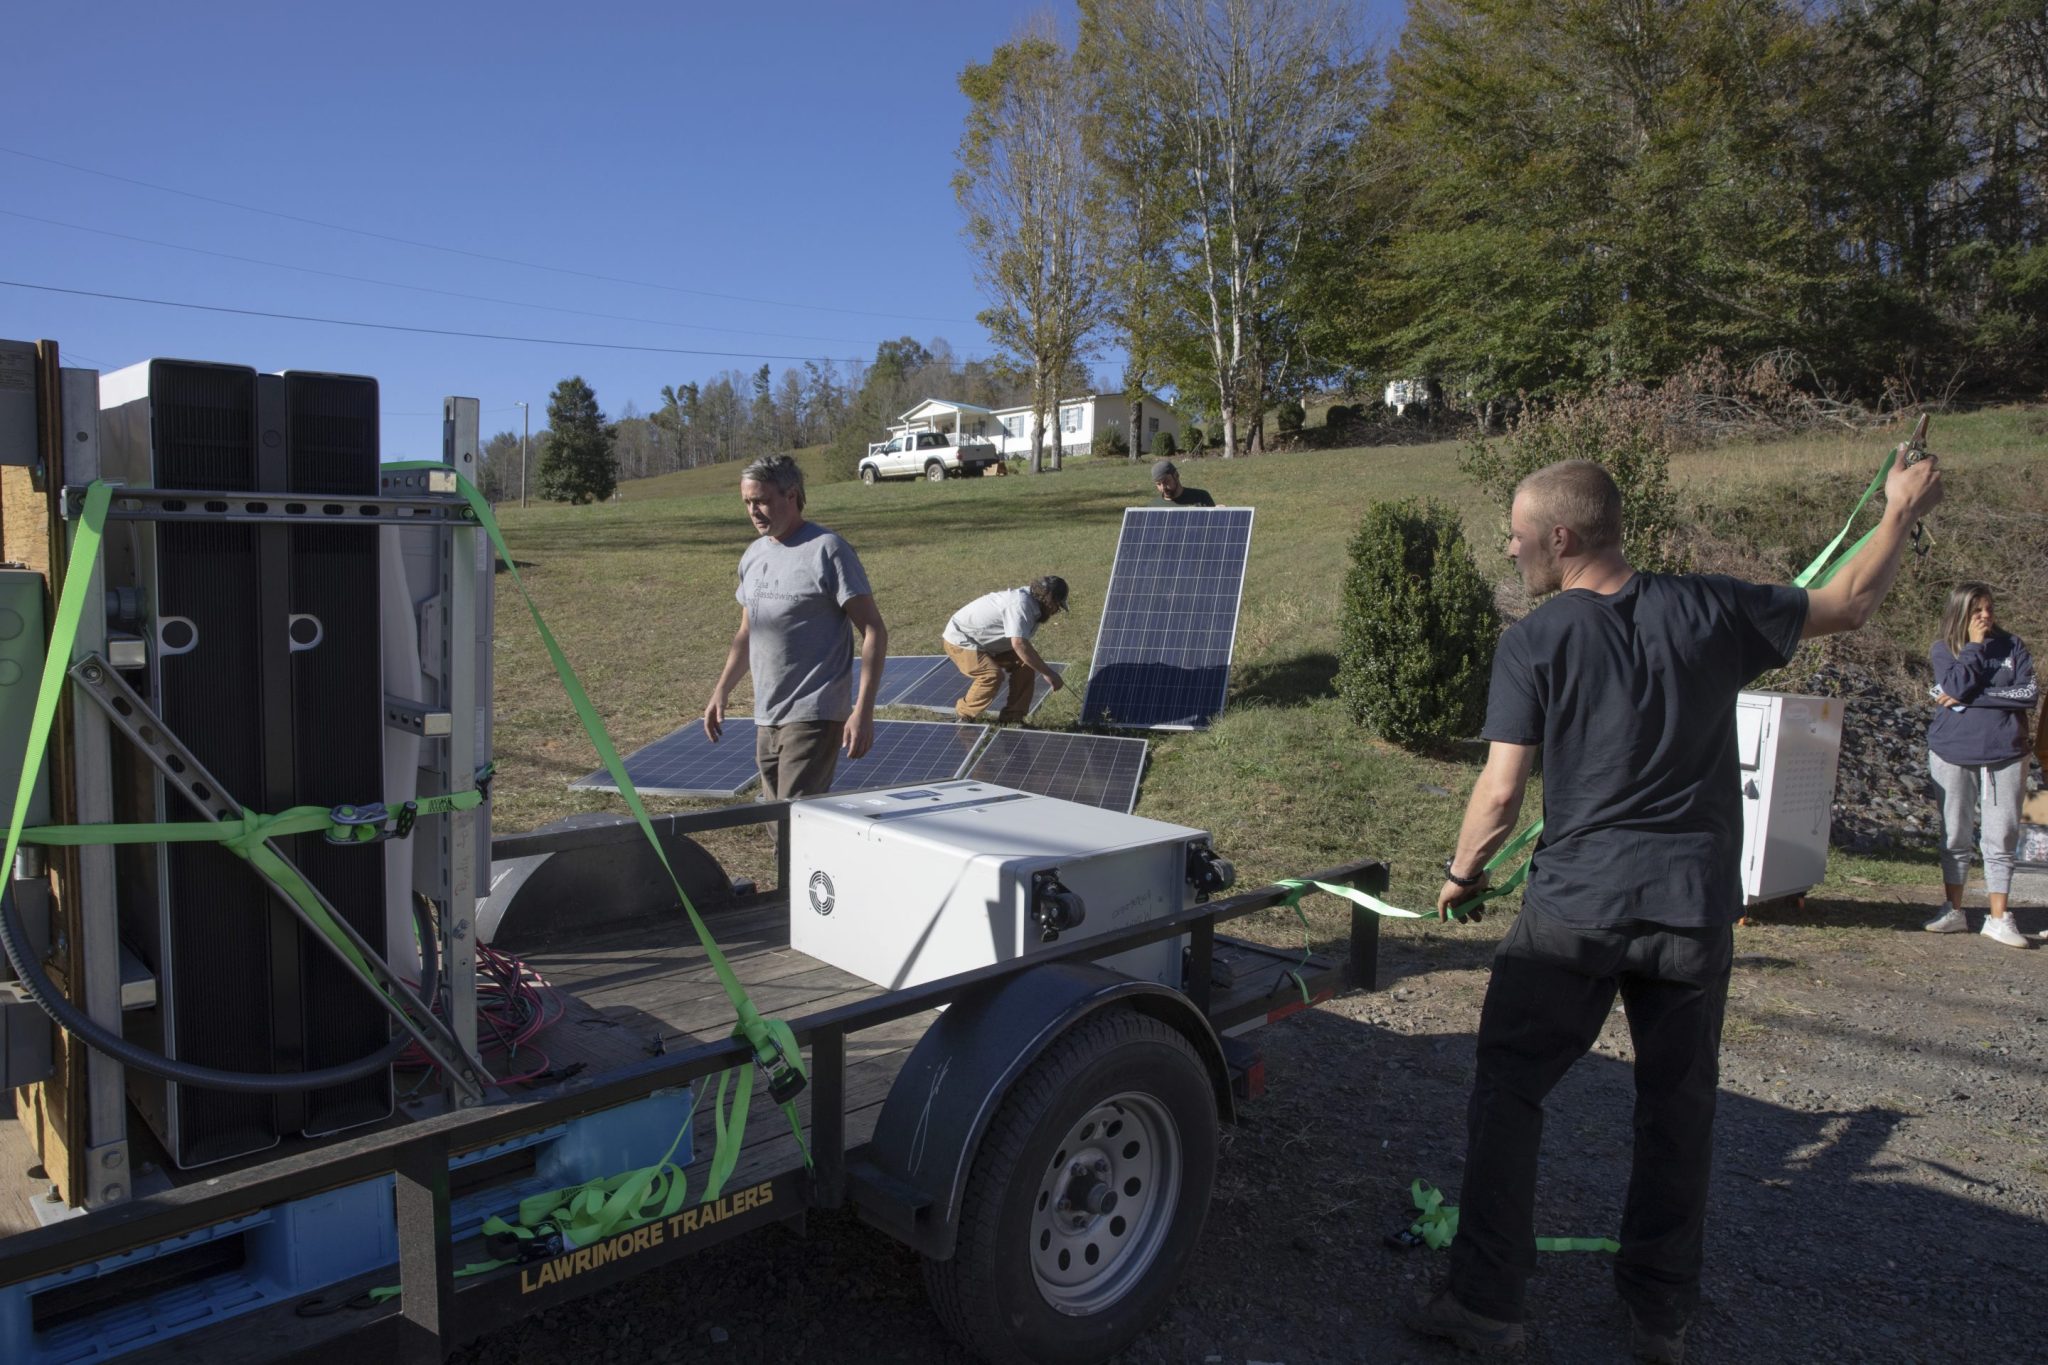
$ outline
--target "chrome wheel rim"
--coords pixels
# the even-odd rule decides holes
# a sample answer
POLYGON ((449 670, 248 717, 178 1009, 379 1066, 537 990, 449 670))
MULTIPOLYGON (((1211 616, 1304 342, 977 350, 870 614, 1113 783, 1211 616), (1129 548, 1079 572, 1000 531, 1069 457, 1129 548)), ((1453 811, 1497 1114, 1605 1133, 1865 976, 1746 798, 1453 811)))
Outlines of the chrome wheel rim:
POLYGON ((1115 1304, 1141 1282, 1158 1258, 1170 1232, 1183 1178, 1184 1162, 1179 1129, 1171 1114, 1153 1096, 1127 1091, 1103 1101, 1078 1118, 1063 1137, 1034 1197, 1029 1230, 1033 1276, 1041 1294, 1055 1310, 1075 1316, 1097 1313, 1115 1304))

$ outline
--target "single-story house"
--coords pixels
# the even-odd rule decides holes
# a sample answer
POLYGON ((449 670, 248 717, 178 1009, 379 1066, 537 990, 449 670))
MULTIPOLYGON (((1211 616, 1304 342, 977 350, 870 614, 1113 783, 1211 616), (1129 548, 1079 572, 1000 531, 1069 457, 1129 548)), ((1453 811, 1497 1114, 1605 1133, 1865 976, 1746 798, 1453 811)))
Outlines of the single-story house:
MULTIPOLYGON (((1139 456, 1154 452, 1161 434, 1180 436, 1180 418, 1167 403, 1153 395, 1139 401, 1142 431, 1131 431, 1131 401, 1123 394, 1090 394, 1061 399, 1057 440, 1064 453, 1080 455, 1096 451, 1096 442, 1118 432, 1139 456)), ((926 399, 902 414, 888 429, 891 436, 923 431, 944 432, 957 444, 964 439, 982 439, 995 444, 1004 456, 1027 457, 1030 449, 1033 414, 1029 405, 992 409, 951 400, 926 399)), ((1048 430, 1044 446, 1050 450, 1056 437, 1048 430)))

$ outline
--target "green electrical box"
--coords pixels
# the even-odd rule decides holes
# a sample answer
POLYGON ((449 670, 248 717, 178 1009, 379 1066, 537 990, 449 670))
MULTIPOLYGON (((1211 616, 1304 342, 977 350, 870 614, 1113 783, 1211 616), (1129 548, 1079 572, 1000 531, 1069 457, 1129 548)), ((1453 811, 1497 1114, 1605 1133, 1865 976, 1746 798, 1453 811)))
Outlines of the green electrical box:
MULTIPOLYGON (((0 569, 0 814, 11 816, 24 762, 45 653, 44 580, 40 573, 19 569, 0 569)), ((0 1090, 46 1079, 53 1073, 51 1021, 36 1006, 11 1000, 12 991, 0 985, 0 1090)), ((35 951, 47 950, 49 901, 46 884, 38 879, 16 885, 14 900, 35 951)), ((23 824, 43 824, 49 822, 48 772, 39 770, 23 824)), ((0 984, 15 977, 12 968, 0 954, 0 984)))

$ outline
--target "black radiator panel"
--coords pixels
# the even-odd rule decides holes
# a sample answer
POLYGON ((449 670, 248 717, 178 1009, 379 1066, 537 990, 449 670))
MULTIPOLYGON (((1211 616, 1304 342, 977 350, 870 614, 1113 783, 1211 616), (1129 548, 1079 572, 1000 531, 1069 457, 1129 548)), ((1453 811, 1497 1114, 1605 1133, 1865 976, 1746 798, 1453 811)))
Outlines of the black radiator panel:
MULTIPOLYGON (((382 799, 383 697, 380 608, 380 533, 375 526, 292 527, 289 553, 291 614, 317 624, 319 643, 291 654, 291 722, 294 804, 365 803, 382 799)), ((378 389, 374 379, 289 373, 284 376, 288 418, 287 491, 300 494, 373 495, 378 491, 378 389)), ((301 956, 307 1067, 338 1065, 383 1047, 390 1037, 389 1017, 359 980, 324 947, 307 941, 301 956)), ((299 836, 291 857, 380 956, 386 955, 384 848, 380 845, 339 847, 318 836, 299 836)), ((303 1123, 308 1133, 329 1132, 382 1118, 393 1109, 390 1075, 386 1070, 362 1081, 309 1094, 303 1123)))
MULTIPOLYGON (((196 629, 191 649, 158 660, 158 713, 237 801, 260 810, 263 790, 262 714, 266 705, 259 668, 263 634, 258 608, 258 530, 252 525, 172 524, 157 528, 158 618, 187 617, 196 629)), ((243 860, 216 846, 180 844, 166 847, 168 964, 159 967, 167 1042, 177 1060, 232 1070, 264 1072, 274 1069, 272 941, 279 926, 269 891, 243 860)), ((159 361, 151 375, 151 426, 158 486, 233 491, 251 488, 256 476, 256 376, 247 369, 159 361)), ((180 1165, 199 1165, 274 1145, 278 1138, 273 1099, 180 1086, 168 1113, 180 1165)), ((200 818, 174 796, 167 801, 166 819, 200 818)))
MULTIPOLYGON (((192 622, 190 649, 154 651, 155 707, 237 803, 251 810, 377 801, 384 795, 379 531, 374 525, 165 523, 154 527, 152 618, 192 622)), ((126 936, 158 974, 163 1045, 178 1060, 244 1072, 295 1072, 347 1063, 386 1046, 392 1034, 388 1016, 368 989, 298 922, 246 863, 217 846, 180 844, 164 849, 160 886, 154 848, 123 853, 121 895, 126 936)), ((247 368, 159 360, 150 364, 143 422, 119 407, 110 467, 163 488, 340 496, 378 492, 378 395, 375 380, 318 374, 259 376, 247 368)), ((198 1166, 273 1146, 285 1132, 323 1133, 378 1120, 394 1107, 389 1069, 357 1082, 316 1092, 247 1096, 137 1080, 137 1099, 180 1167, 198 1166)), ((316 834, 280 841, 286 853, 375 951, 385 953, 385 846, 334 846, 316 834)), ((117 809, 123 819, 157 819, 149 773, 124 754, 117 760, 117 809)), ((162 819, 197 818, 174 796, 162 819)))

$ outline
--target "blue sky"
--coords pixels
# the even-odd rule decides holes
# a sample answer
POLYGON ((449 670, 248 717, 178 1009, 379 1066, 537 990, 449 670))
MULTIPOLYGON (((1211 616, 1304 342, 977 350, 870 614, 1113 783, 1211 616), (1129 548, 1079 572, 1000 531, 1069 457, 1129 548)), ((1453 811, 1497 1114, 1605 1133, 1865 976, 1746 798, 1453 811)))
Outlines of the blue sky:
MULTIPOLYGON (((154 355, 374 375, 381 381, 386 458, 437 455, 441 396, 479 397, 485 432, 519 427, 518 399, 533 403, 537 428, 556 380, 580 372, 609 414, 657 406, 660 386, 805 357, 870 357, 881 338, 944 336, 962 356, 987 354, 978 294, 949 185, 964 105, 954 82, 1042 3, 535 4, 106 3, 14 7, 0 51, 0 84, 15 112, 0 139, 0 279, 98 293, 425 328, 720 352, 712 355, 654 354, 348 328, 0 287, 0 337, 58 339, 69 363, 110 370, 154 355)), ((1399 26, 1396 0, 1360 0, 1385 39, 1399 26)))

